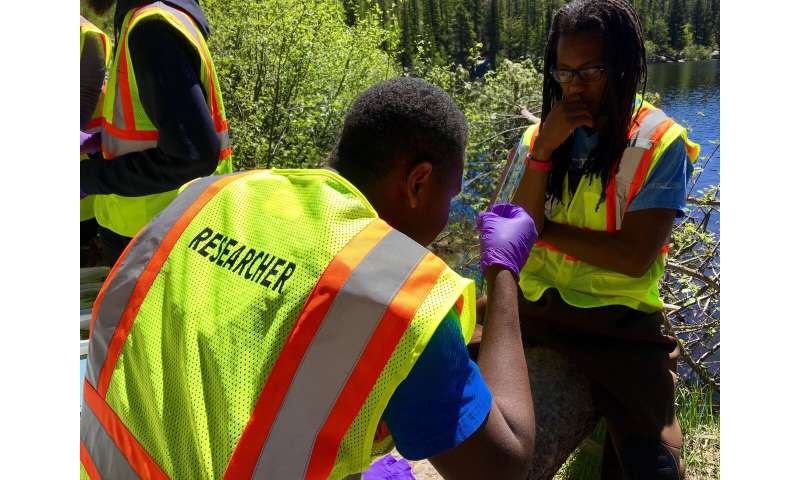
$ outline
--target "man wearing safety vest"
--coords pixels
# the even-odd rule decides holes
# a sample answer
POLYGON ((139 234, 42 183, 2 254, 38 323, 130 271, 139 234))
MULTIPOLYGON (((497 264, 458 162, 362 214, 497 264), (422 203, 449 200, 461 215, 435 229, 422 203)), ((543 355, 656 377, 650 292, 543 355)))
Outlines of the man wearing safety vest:
POLYGON ((490 289, 481 351, 476 364, 469 358, 465 344, 475 327, 475 284, 459 276, 423 246, 433 241, 446 224, 451 199, 460 191, 467 132, 464 116, 444 92, 420 79, 398 78, 374 86, 354 100, 327 170, 258 170, 197 179, 135 237, 101 290, 93 309, 81 425, 81 478, 191 478, 340 479, 367 470, 372 459, 395 446, 408 459, 428 458, 445 478, 526 478, 533 446, 534 417, 517 311, 516 280, 536 237, 532 219, 519 206, 499 205, 480 216, 482 269, 490 289))
MULTIPOLYGON (((100 130, 103 88, 106 66, 110 57, 111 46, 107 35, 81 15, 80 20, 80 103, 81 161, 88 159, 87 154, 92 154, 97 152, 99 148, 99 138, 92 139, 92 135, 100 130)), ((94 196, 83 197, 80 201, 80 246, 84 246, 97 236, 97 224, 94 218, 94 196)), ((84 258, 82 249, 81 266, 89 264, 89 258, 84 258)))
MULTIPOLYGON (((223 174, 232 171, 227 123, 219 85, 206 42, 209 27, 201 9, 194 0, 166 0, 159 2, 121 0, 117 3, 114 20, 116 42, 102 106, 100 134, 102 158, 94 158, 81 162, 81 193, 95 196, 94 207, 105 264, 112 265, 132 237, 175 198, 178 188, 189 180, 214 173, 223 174)), ((98 14, 107 10, 116 2, 105 0, 89 0, 89 4, 98 14)))
MULTIPOLYGON (((700 147, 687 139, 686 129, 637 95, 646 82, 646 59, 640 23, 631 3, 624 0, 579 0, 565 4, 554 17, 544 59, 542 123, 527 129, 515 153, 528 164, 514 199, 532 215, 541 234, 520 276, 520 316, 527 345, 544 345, 562 353, 590 379, 596 411, 605 418, 607 428, 601 478, 676 479, 681 475, 681 432, 674 410, 674 385, 678 348, 676 340, 661 333, 664 318, 658 284, 664 272, 669 236, 676 214, 681 217, 687 195, 686 186, 700 147)), ((558 429, 558 424, 542 427, 558 429)))

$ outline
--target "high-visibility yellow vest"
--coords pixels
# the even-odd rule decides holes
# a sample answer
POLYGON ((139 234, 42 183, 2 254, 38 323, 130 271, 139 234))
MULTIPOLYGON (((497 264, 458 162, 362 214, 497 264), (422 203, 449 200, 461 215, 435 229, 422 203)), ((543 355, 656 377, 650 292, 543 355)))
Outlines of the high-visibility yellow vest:
MULTIPOLYGON (((590 230, 614 232, 621 229, 625 213, 632 200, 638 193, 670 144, 680 136, 684 141, 690 161, 695 162, 701 147, 687 138, 686 129, 669 118, 665 113, 648 102, 643 102, 629 130, 629 143, 606 190, 605 200, 597 207, 602 191, 602 182, 596 177, 592 181, 584 174, 575 192, 571 196, 565 176, 562 202, 548 202, 545 215, 551 221, 590 230)), ((659 281, 664 271, 668 246, 664 246, 660 254, 644 275, 638 278, 601 268, 569 256, 543 241, 537 241, 520 275, 520 287, 526 299, 536 302, 548 288, 556 288, 565 302, 577 307, 587 308, 611 305, 623 305, 649 314, 664 307, 659 291, 659 281)), ((530 126, 521 141, 532 151, 539 125, 530 126)), ((637 97, 637 106, 642 102, 637 97)))
POLYGON ((81 475, 91 478, 206 478, 335 479, 366 470, 374 458, 392 447, 381 417, 392 394, 416 362, 442 319, 454 308, 459 315, 465 343, 471 337, 475 321, 474 284, 448 268, 442 260, 382 220, 361 193, 341 176, 329 170, 257 170, 195 180, 133 239, 105 282, 93 308, 81 424, 81 475))
MULTIPOLYGON (((192 18, 182 11, 160 2, 155 2, 130 10, 123 20, 103 104, 102 120, 102 151, 104 158, 111 160, 120 155, 155 148, 158 143, 159 132, 146 113, 141 101, 128 43, 131 32, 144 21, 164 21, 183 35, 189 44, 196 49, 200 62, 200 78, 220 143, 219 163, 214 175, 232 172, 231 151, 226 117, 220 89, 215 70, 205 39, 192 18)), ((131 237, 174 199, 177 194, 176 190, 150 195, 129 197, 111 194, 98 196, 95 202, 95 212, 98 224, 120 235, 131 237)))
MULTIPOLYGON (((107 65, 110 59, 111 45, 108 36, 97 27, 81 16, 80 19, 80 50, 82 58, 84 54, 84 46, 86 41, 92 42, 96 42, 102 47, 104 54, 104 64, 107 65)), ((104 86, 103 87, 94 112, 89 122, 85 125, 80 126, 81 130, 88 133, 95 133, 99 131, 101 123, 104 86)), ((94 195, 90 195, 80 200, 80 222, 94 218, 94 195)), ((81 160, 89 157, 82 155, 81 160)))

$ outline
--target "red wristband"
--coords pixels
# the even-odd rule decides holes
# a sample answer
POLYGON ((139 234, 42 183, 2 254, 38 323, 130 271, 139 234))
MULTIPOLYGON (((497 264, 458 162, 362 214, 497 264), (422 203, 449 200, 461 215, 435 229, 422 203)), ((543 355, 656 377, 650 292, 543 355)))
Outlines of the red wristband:
POLYGON ((526 168, 533 170, 547 172, 551 171, 552 167, 552 161, 540 161, 533 158, 532 154, 528 153, 526 157, 526 168))

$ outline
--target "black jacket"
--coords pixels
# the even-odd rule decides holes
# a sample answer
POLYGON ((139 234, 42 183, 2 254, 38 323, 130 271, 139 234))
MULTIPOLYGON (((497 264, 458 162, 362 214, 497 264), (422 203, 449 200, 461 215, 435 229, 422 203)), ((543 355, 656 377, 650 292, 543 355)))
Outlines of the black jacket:
MULTIPOLYGON (((170 191, 195 178, 211 174, 215 169, 219 159, 220 146, 202 86, 199 71, 201 61, 194 48, 180 33, 164 22, 147 22, 139 25, 129 37, 129 47, 143 108, 160 132, 157 148, 122 155, 109 162, 96 155, 80 163, 81 190, 88 194, 115 194, 127 196, 139 196, 170 191)), ((194 0, 162 0, 192 16, 206 38, 210 33, 208 23, 199 6, 194 0)), ((128 10, 151 1, 119 0, 115 16, 115 34, 118 38, 122 21, 128 10)))

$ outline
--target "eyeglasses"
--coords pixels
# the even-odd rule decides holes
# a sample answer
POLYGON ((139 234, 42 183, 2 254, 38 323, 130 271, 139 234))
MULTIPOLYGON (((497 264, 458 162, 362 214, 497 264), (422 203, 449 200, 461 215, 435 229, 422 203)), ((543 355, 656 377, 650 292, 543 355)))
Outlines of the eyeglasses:
POLYGON ((553 66, 550 70, 550 74, 554 80, 561 84, 567 84, 571 83, 576 75, 584 82, 594 82, 600 79, 606 71, 606 66, 602 65, 575 70, 569 69, 558 69, 553 66))

